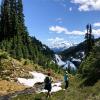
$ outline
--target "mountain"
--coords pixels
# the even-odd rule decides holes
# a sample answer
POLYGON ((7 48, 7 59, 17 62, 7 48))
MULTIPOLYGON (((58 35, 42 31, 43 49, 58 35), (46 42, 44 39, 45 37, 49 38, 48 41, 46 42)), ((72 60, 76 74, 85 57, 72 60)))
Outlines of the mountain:
POLYGON ((60 55, 61 55, 63 60, 66 60, 71 57, 78 57, 76 56, 80 55, 81 52, 85 52, 86 44, 85 40, 84 42, 82 42, 76 46, 73 46, 61 52, 60 51, 60 55))
POLYGON ((100 62, 99 64, 100 56, 99 58, 100 54, 100 38, 98 38, 94 40, 94 44, 93 49, 89 54, 90 55, 86 56, 85 49, 87 48, 86 41, 84 41, 76 46, 71 47, 67 49, 62 52, 59 53, 60 57, 61 58, 63 62, 68 62, 68 61, 75 65, 76 68, 79 69, 79 73, 81 74, 83 78, 86 78, 84 82, 85 85, 92 85, 99 79, 100 75, 100 62))
POLYGON ((67 49, 70 47, 76 45, 67 41, 63 41, 59 42, 56 41, 56 42, 51 45, 53 46, 50 46, 51 50, 52 50, 56 53, 58 53, 67 49))
POLYGON ((70 61, 78 68, 81 62, 84 58, 85 56, 86 42, 85 41, 75 46, 73 46, 59 53, 59 55, 61 55, 63 61, 68 61, 66 60, 70 61))
POLYGON ((64 69, 68 69, 70 71, 74 70, 75 72, 79 67, 79 66, 84 58, 85 58, 85 52, 86 46, 86 42, 85 41, 77 45, 72 46, 68 48, 63 51, 59 52, 60 53, 55 54, 55 58, 57 65, 64 69))
MULTIPOLYGON (((86 52, 87 46, 86 41, 84 41, 75 46, 73 46, 59 53, 59 55, 61 55, 63 61, 69 60, 75 64, 75 66, 79 67, 79 66, 85 57, 86 56, 86 52)), ((100 38, 96 38, 98 39, 94 39, 95 44, 98 40, 99 41, 100 38)))

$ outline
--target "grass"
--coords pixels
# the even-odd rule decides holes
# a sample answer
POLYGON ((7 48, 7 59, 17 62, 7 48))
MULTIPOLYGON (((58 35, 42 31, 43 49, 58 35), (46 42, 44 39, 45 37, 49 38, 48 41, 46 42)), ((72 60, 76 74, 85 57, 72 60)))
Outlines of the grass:
MULTIPOLYGON (((17 84, 17 83, 11 80, 11 78, 16 79, 16 77, 23 77, 28 78, 30 77, 31 79, 31 75, 29 75, 29 71, 34 71, 41 72, 46 74, 48 71, 48 69, 43 69, 43 67, 32 63, 31 61, 27 60, 27 61, 23 59, 20 61, 14 59, 10 57, 6 53, 2 53, 0 54, 2 59, 0 61, 0 95, 4 95, 10 93, 12 93, 16 91, 20 91, 25 89, 25 87, 17 84)), ((100 81, 97 82, 94 86, 90 87, 86 87, 80 88, 79 85, 81 82, 80 80, 76 78, 71 75, 69 75, 70 81, 69 81, 70 83, 68 88, 65 92, 64 90, 54 93, 52 93, 52 96, 48 99, 47 100, 100 100, 100 81)), ((46 94, 44 93, 42 93, 38 94, 34 93, 32 94, 23 94, 19 95, 16 97, 12 98, 12 100, 46 100, 46 94)), ((51 71, 52 75, 53 78, 54 76, 54 81, 61 80, 62 80, 63 76, 60 74, 55 73, 52 69, 51 71)))
MULTIPOLYGON (((34 71, 41 72, 45 74, 47 74, 48 70, 47 72, 48 69, 43 69, 43 67, 36 64, 33 64, 32 61, 23 59, 19 60, 21 61, 11 58, 13 57, 10 57, 6 52, 2 52, 0 49, 0 95, 3 95, 15 92, 16 91, 20 91, 26 88, 22 86, 19 86, 16 82, 18 77, 25 78, 29 78, 27 79, 32 78, 34 77, 30 74, 29 73, 30 71, 34 71)), ((52 78, 53 76, 55 81, 61 79, 61 75, 57 74, 55 74, 53 70, 51 70, 52 74, 52 78)))
POLYGON ((17 96, 17 97, 11 99, 14 100, 100 100, 100 81, 98 81, 95 85, 90 87, 86 87, 80 88, 79 86, 80 82, 79 79, 76 79, 72 77, 70 77, 70 83, 68 89, 64 91, 65 90, 58 91, 60 92, 52 93, 52 96, 50 98, 46 99, 46 93, 44 94, 45 93, 35 94, 22 94, 17 96))
POLYGON ((25 89, 25 87, 21 85, 18 84, 18 83, 6 81, 7 80, 1 80, 0 83, 0 96, 5 95, 10 93, 14 93, 16 91, 20 91, 25 89))

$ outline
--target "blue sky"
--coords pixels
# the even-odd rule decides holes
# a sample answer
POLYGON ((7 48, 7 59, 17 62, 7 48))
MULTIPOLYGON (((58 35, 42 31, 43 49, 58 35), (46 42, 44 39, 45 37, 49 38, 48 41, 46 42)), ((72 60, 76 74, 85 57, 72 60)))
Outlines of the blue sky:
POLYGON ((79 43, 84 40, 84 37, 86 25, 87 24, 89 23, 92 24, 93 30, 93 35, 94 33, 95 37, 99 37, 100 35, 100 0, 23 0, 24 11, 25 19, 25 23, 29 32, 30 36, 34 36, 45 44, 49 46, 59 43, 59 44, 63 42, 66 43, 79 43))

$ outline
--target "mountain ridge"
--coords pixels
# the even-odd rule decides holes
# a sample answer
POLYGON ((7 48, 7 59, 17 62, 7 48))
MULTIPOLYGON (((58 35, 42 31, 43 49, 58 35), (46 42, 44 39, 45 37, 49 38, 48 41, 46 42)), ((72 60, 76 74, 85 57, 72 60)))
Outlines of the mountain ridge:
POLYGON ((77 45, 72 43, 71 43, 67 41, 68 42, 62 42, 58 43, 60 42, 53 44, 54 45, 50 46, 50 49, 54 51, 56 53, 62 52, 63 51, 71 47, 77 45))

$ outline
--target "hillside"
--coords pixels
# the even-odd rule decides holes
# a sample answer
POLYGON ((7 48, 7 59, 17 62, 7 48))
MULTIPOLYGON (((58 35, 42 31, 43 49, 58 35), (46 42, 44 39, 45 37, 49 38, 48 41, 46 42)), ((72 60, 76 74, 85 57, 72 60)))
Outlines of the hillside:
POLYGON ((24 77, 29 78, 30 76, 30 78, 33 76, 29 75, 29 72, 27 72, 33 68, 31 67, 29 68, 23 64, 27 61, 23 60, 23 63, 18 61, 18 60, 11 58, 8 53, 4 52, 5 51, 0 50, 0 96, 3 95, 15 92, 16 91, 20 91, 25 89, 26 88, 22 85, 19 85, 17 82, 17 77, 24 77))
POLYGON ((86 44, 85 40, 84 42, 81 43, 76 46, 73 46, 67 49, 60 53, 62 57, 63 60, 65 60, 71 57, 77 57, 77 53, 80 52, 85 52, 86 44))
MULTIPOLYGON (((43 69, 43 67, 41 66, 35 65, 37 64, 32 64, 32 62, 28 60, 25 60, 19 61, 10 57, 6 52, 1 51, 0 54, 1 61, 0 66, 0 77, 1 75, 0 79, 0 98, 5 98, 7 99, 10 95, 11 100, 37 100, 37 99, 41 100, 45 100, 45 93, 36 93, 34 89, 35 87, 33 88, 28 88, 22 84, 21 83, 19 84, 17 79, 18 77, 23 78, 30 79, 34 77, 30 74, 28 73, 31 71, 35 71, 40 72, 46 74, 48 69, 43 69), (2 97, 1 95, 3 95, 3 97, 2 97), (16 95, 17 94, 19 95, 16 95)), ((82 79, 79 78, 78 75, 74 76, 73 77, 70 73, 69 76, 69 86, 67 90, 62 90, 58 92, 52 93, 52 98, 51 96, 50 100, 62 100, 60 99, 67 100, 65 99, 72 100, 89 100, 87 99, 94 100, 99 100, 100 98, 100 91, 99 93, 100 88, 100 84, 99 80, 94 86, 84 87, 80 87, 80 84, 83 83, 82 79), (65 96, 61 96, 64 95, 65 93, 65 96)), ((62 74, 54 73, 56 72, 52 70, 52 77, 55 78, 55 81, 59 80, 62 81, 62 88, 64 88, 63 78, 62 74)), ((36 90, 37 88, 39 86, 36 86, 36 90)), ((42 85, 41 83, 40 86, 42 85)))
POLYGON ((54 52, 47 47, 47 46, 43 44, 38 40, 34 37, 29 36, 29 35, 26 25, 25 27, 25 23, 23 11, 23 7, 22 0, 2 0, 2 3, 0 7, 1 8, 0 11, 0 49, 2 49, 4 51, 8 52, 13 58, 21 60, 20 59, 22 58, 31 60, 35 63, 41 65, 45 66, 43 67, 49 66, 49 65, 51 61, 52 59, 53 61, 54 52))
POLYGON ((95 46, 94 46, 92 51, 91 51, 89 56, 81 63, 79 70, 79 72, 84 80, 83 83, 83 85, 94 85, 99 79, 100 81, 100 38, 95 44, 95 46))
MULTIPOLYGON (((70 83, 68 89, 66 90, 62 90, 58 92, 54 93, 51 94, 53 95, 49 98, 47 99, 50 100, 99 100, 100 98, 100 91, 99 93, 100 87, 100 81, 97 82, 93 87, 89 87, 79 88, 79 79, 75 78, 76 77, 71 77, 70 79, 70 83)), ((45 93, 36 94, 35 92, 35 94, 31 93, 32 94, 21 94, 16 97, 12 97, 12 99, 10 100, 47 100, 46 95, 45 93)))
MULTIPOLYGON (((87 48, 86 41, 84 41, 75 46, 73 46, 59 53, 59 55, 61 55, 63 61, 65 61, 70 60, 78 69, 80 65, 86 55, 86 50, 87 48)), ((100 38, 98 38, 94 40, 95 42, 99 41, 100 38)))
MULTIPOLYGON (((47 70, 51 70, 52 74, 52 77, 54 77, 54 80, 58 80, 61 76, 62 75, 58 74, 58 70, 57 69, 55 70, 50 69, 48 68, 49 69, 44 69, 44 67, 42 66, 38 66, 40 65, 35 64, 30 60, 21 59, 20 61, 11 57, 10 57, 8 53, 1 50, 0 51, 0 96, 3 95, 10 94, 8 93, 13 93, 17 91, 19 91, 19 92, 27 88, 30 88, 22 84, 18 81, 18 77, 19 78, 31 79, 34 78, 32 74, 28 73, 30 72, 37 71, 35 72, 40 72, 45 74, 49 71, 47 70)), ((59 71, 60 73, 60 70, 59 71)))

